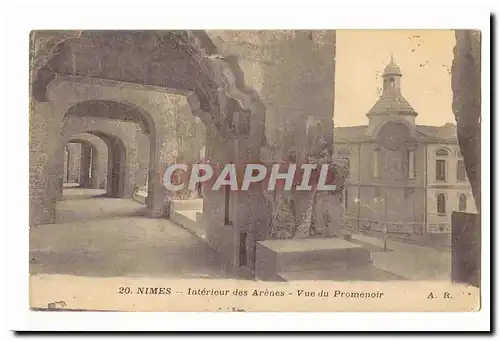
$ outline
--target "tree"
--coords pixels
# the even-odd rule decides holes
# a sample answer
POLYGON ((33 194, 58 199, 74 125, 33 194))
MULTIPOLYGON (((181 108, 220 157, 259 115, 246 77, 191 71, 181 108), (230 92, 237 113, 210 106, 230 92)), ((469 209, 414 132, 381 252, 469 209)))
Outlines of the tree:
POLYGON ((460 149, 464 159, 465 167, 471 186, 477 209, 479 212, 481 207, 481 104, 481 40, 480 31, 470 30, 455 30, 456 44, 454 51, 454 57, 452 69, 453 110, 457 124, 457 133, 460 149))

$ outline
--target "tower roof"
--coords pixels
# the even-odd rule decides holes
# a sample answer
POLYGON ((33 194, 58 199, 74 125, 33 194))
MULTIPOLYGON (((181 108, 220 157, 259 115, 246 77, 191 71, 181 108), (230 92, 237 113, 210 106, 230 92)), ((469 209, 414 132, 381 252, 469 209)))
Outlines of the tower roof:
POLYGON ((375 104, 367 114, 367 115, 386 114, 401 114, 412 115, 416 116, 418 114, 416 112, 406 99, 399 93, 390 93, 384 92, 379 98, 375 104))
POLYGON ((402 73, 400 67, 395 63, 392 53, 391 55, 391 59, 388 65, 385 67, 384 71, 383 76, 395 75, 402 76, 402 73))
POLYGON ((390 87, 389 83, 388 76, 397 76, 400 78, 402 74, 400 67, 395 62, 391 53, 391 59, 388 65, 385 67, 383 75, 384 81, 384 88, 382 94, 368 113, 367 116, 383 114, 396 114, 417 116, 418 115, 401 93, 400 83, 397 79, 395 84, 393 79, 390 81, 396 85, 390 87))

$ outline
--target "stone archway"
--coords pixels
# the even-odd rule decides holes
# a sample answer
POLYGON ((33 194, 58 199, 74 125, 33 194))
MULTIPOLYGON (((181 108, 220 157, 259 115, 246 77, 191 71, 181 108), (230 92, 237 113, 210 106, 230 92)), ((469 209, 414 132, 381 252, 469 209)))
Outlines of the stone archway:
POLYGON ((86 133, 74 135, 69 139, 68 143, 78 143, 82 144, 82 157, 80 167, 80 188, 99 188, 104 185, 104 177, 106 177, 105 188, 107 197, 118 198, 126 197, 131 195, 127 175, 127 153, 127 148, 124 143, 120 138, 101 131, 87 131, 86 133), (104 143, 105 149, 101 146, 97 147, 96 139, 104 143), (89 170, 94 169, 94 176, 90 177, 89 170), (99 157, 106 157, 105 162, 100 162, 99 157), (91 154, 86 153, 85 150, 92 150, 91 154), (86 137, 86 135, 94 138, 94 139, 86 137), (102 155, 104 151, 106 155, 102 155), (93 139, 93 142, 88 141, 93 139), (106 167, 106 169, 101 168, 106 167))
POLYGON ((126 190, 131 190, 126 187, 126 175, 127 155, 126 148, 123 141, 117 137, 108 135, 101 132, 94 132, 90 132, 102 139, 106 144, 108 148, 108 164, 106 188, 106 195, 109 197, 120 198, 129 195, 126 190))
POLYGON ((74 142, 88 144, 91 149, 90 172, 89 180, 88 182, 89 188, 98 189, 104 189, 107 175, 108 161, 108 148, 105 142, 99 137, 87 132, 85 133, 77 133, 71 136, 69 143, 74 142))
MULTIPOLYGON (((248 116, 264 109, 258 106, 258 98, 255 92, 251 96, 240 89, 233 72, 235 63, 219 57, 216 47, 203 32, 178 31, 174 32, 98 32, 88 31, 59 43, 47 56, 45 63, 39 66, 33 78, 32 89, 34 102, 32 108, 38 117, 45 117, 46 124, 57 127, 62 112, 68 112, 72 106, 82 101, 105 101, 121 103, 131 107, 142 113, 143 130, 150 135, 151 144, 149 178, 155 181, 148 181, 148 208, 153 216, 161 216, 164 190, 158 175, 161 165, 169 163, 169 156, 161 151, 163 144, 162 137, 168 134, 164 112, 165 94, 174 93, 186 97, 192 113, 197 116, 212 130, 212 134, 231 152, 220 152, 223 163, 228 153, 232 160, 241 158, 235 139, 235 128, 239 133, 248 134, 248 116), (89 60, 88 55, 98 56, 99 60, 89 60), (134 50, 133 45, 141 45, 141 51, 134 50), (233 124, 238 121, 246 124, 233 124)), ((50 180, 57 171, 56 167, 45 167, 43 160, 35 160, 30 168, 39 168, 34 177, 42 180, 38 182, 39 186, 32 186, 32 211, 36 211, 41 221, 51 221, 54 212, 53 185, 45 185, 46 179, 50 180), (40 198, 44 195, 48 200, 40 198)), ((50 155, 55 147, 44 131, 36 132, 38 127, 33 120, 32 136, 41 142, 43 155, 50 155)), ((260 144, 247 144, 252 151, 249 157, 258 156, 260 144)), ((253 128, 261 132, 263 127, 260 123, 253 128)), ((33 160, 41 153, 32 153, 33 160)))
POLYGON ((72 139, 67 143, 75 143, 80 144, 81 148, 80 158, 79 181, 79 188, 91 188, 90 180, 92 173, 92 155, 96 153, 95 150, 95 146, 85 140, 77 139, 72 139))
MULTIPOLYGON (((78 102, 99 100, 123 103, 146 113, 156 129, 148 131, 155 143, 150 146, 150 163, 148 187, 148 206, 153 216, 161 216, 164 191, 158 172, 172 157, 168 137, 171 131, 168 120, 169 113, 177 105, 168 95, 175 94, 186 98, 192 113, 203 121, 207 128, 207 156, 217 163, 229 162, 240 163, 263 159, 267 162, 280 162, 286 153, 297 149, 306 139, 303 122, 310 116, 324 124, 323 140, 330 148, 333 142, 333 125, 332 121, 335 32, 286 31, 86 31, 73 34, 55 44, 55 48, 37 57, 32 85, 33 100, 32 105, 30 164, 31 173, 30 198, 31 223, 50 222, 53 215, 52 186, 48 182, 59 170, 49 162, 57 144, 52 138, 57 135, 64 114, 78 102), (307 73, 312 77, 301 77, 307 73)), ((204 205, 208 227, 207 239, 215 248, 237 264, 236 245, 245 245, 252 250, 255 240, 267 239, 271 207, 266 203, 262 191, 231 193, 210 193, 204 205), (248 238, 248 242, 240 244, 240 238, 248 238), (230 217, 231 227, 226 222, 225 215, 230 217)))
MULTIPOLYGON (((115 122, 103 119, 83 116, 67 116, 64 121, 62 136, 62 144, 73 139, 84 139, 91 140, 95 145, 100 144, 100 148, 97 151, 98 158, 106 155, 106 189, 108 196, 117 197, 131 197, 136 183, 136 174, 138 170, 139 162, 139 154, 149 153, 148 146, 142 146, 137 143, 136 134, 142 134, 137 126, 131 123, 115 122), (120 178, 119 180, 110 178, 113 173, 120 178), (108 186, 114 185, 113 189, 108 186)), ((100 184, 104 180, 101 176, 100 184)))

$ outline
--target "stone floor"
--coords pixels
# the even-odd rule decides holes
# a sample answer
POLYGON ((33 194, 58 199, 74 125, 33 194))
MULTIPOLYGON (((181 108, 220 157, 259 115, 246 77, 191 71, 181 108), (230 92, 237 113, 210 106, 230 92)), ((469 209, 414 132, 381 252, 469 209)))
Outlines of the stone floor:
POLYGON ((130 199, 103 198, 104 191, 91 189, 65 188, 62 201, 57 203, 56 223, 34 227, 30 231, 30 271, 31 275, 42 274, 59 274, 101 277, 130 276, 144 276, 186 278, 237 278, 250 279, 248 274, 244 273, 228 264, 202 240, 184 229, 167 220, 151 219, 144 216, 145 206, 130 199))

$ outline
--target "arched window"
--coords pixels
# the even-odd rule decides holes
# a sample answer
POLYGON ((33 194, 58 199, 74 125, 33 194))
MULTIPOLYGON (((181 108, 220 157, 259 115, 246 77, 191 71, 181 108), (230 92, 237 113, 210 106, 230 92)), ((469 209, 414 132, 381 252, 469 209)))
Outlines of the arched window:
POLYGON ((447 180, 446 179, 446 160, 436 160, 436 180, 443 181, 447 180))
POLYGON ((446 198, 444 193, 439 193, 437 196, 437 213, 440 214, 446 214, 446 198))
POLYGON ((449 156, 449 151, 445 149, 441 148, 436 151, 436 157, 438 158, 436 161, 436 171, 435 169, 436 176, 436 180, 441 181, 446 181, 447 169, 447 162, 445 158, 449 156))
POLYGON ((447 157, 449 154, 448 150, 441 148, 436 151, 436 156, 441 157, 447 157))
POLYGON ((458 160, 457 163, 457 181, 466 181, 466 172, 464 162, 463 160, 458 160))
POLYGON ((462 193, 459 197, 459 211, 464 212, 467 210, 467 197, 466 195, 462 193))

